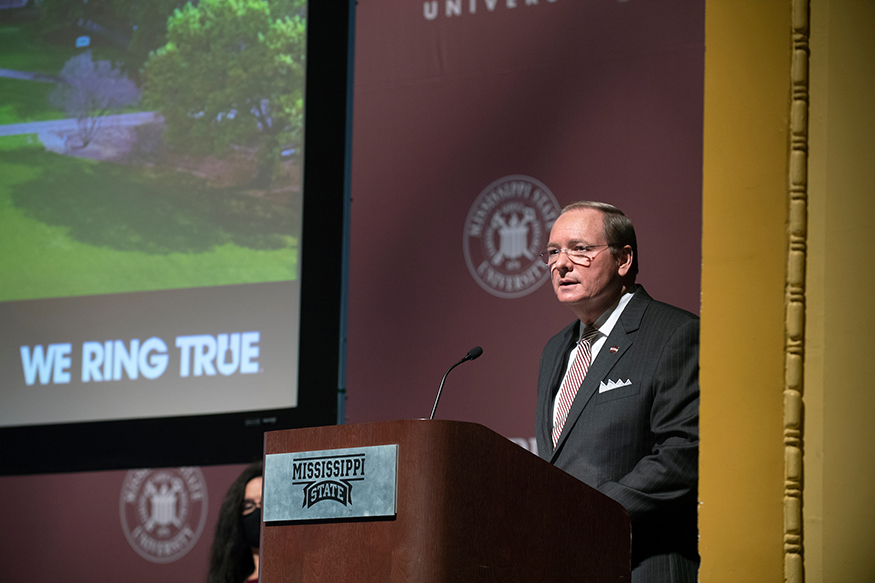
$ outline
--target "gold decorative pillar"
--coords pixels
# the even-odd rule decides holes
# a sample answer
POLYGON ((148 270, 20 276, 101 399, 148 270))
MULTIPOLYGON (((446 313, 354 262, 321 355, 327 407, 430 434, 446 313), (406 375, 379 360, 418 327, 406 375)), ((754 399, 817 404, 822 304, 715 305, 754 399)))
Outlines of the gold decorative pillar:
POLYGON ((787 583, 802 583, 804 579, 802 512, 803 466, 803 417, 805 310, 805 280, 807 225, 807 200, 809 69, 809 0, 794 0, 792 7, 792 42, 790 140, 788 191, 789 210, 788 215, 788 259, 785 297, 784 458, 784 578, 787 583))

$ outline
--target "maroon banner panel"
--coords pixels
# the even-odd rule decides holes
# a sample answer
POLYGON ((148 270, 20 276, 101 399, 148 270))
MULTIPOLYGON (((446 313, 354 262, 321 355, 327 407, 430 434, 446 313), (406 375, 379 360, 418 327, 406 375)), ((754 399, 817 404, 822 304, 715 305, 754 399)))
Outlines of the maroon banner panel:
POLYGON ((436 417, 481 423, 529 447, 534 429, 535 386, 540 352, 547 340, 574 317, 556 301, 538 256, 560 207, 577 200, 603 200, 622 208, 637 226, 641 265, 639 280, 653 297, 699 312, 704 34, 704 3, 699 0, 624 1, 610 0, 388 0, 358 5, 354 118, 347 419, 352 422, 428 417, 442 374, 474 345, 483 346, 484 356, 450 374, 436 417))
POLYGON ((221 504, 227 490, 245 466, 227 466, 145 469, 99 472, 0 477, 0 497, 5 528, 0 531, 0 579, 6 583, 26 583, 38 581, 125 581, 131 583, 150 583, 156 581, 206 581, 210 552, 221 504))

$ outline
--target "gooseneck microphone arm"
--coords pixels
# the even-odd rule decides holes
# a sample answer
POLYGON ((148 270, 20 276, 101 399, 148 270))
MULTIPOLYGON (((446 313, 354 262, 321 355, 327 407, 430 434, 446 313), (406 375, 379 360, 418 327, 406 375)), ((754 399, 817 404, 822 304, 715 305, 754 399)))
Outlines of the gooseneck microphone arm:
POLYGON ((446 379, 448 375, 454 368, 467 361, 476 359, 483 354, 483 350, 479 345, 469 350, 464 358, 449 368, 443 376, 429 420, 433 420, 439 400, 446 379))

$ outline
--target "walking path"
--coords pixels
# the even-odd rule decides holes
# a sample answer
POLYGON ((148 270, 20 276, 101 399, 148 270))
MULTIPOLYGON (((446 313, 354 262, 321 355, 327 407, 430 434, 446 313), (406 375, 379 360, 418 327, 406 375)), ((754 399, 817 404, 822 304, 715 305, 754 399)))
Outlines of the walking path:
MULTIPOLYGON (((0 125, 0 136, 6 136, 35 133, 77 131, 77 119, 62 119, 57 120, 0 125)), ((137 112, 102 116, 101 121, 102 126, 123 127, 129 127, 152 123, 158 123, 163 121, 163 117, 157 112, 137 112)))
POLYGON ((35 72, 11 70, 7 69, 0 69, 0 77, 3 77, 15 79, 55 83, 61 82, 60 78, 56 76, 35 72))

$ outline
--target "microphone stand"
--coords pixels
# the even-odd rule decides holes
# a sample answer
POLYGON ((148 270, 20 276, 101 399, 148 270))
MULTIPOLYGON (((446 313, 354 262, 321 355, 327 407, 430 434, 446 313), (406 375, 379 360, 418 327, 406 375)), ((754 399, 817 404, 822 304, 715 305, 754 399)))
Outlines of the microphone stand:
POLYGON ((443 376, 439 388, 429 420, 433 420, 436 410, 446 378, 453 369, 466 361, 475 359, 482 355, 483 351, 481 347, 478 346, 471 349, 464 358, 449 368, 443 376))

